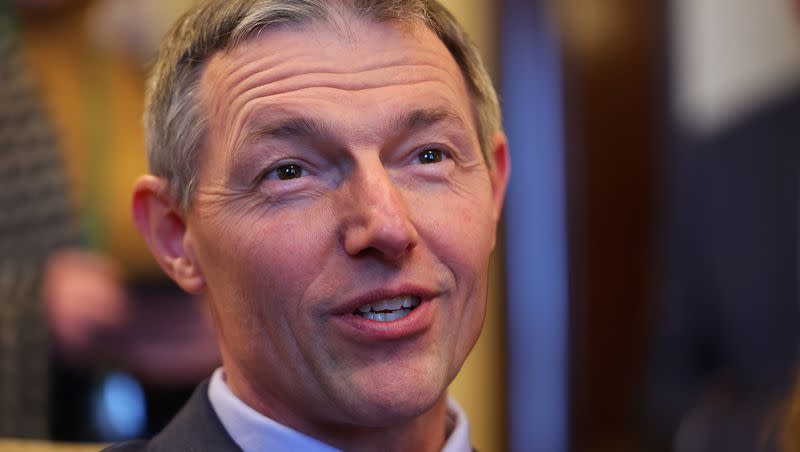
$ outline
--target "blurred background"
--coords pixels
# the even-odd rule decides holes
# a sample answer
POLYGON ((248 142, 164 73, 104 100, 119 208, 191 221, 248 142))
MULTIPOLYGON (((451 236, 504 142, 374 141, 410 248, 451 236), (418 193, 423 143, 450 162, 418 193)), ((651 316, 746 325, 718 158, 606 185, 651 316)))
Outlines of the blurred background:
MULTIPOLYGON (((442 2, 460 19, 480 48, 500 91, 513 162, 501 244, 492 266, 490 304, 483 335, 451 390, 469 414, 475 447, 484 451, 775 451, 796 370, 800 327, 798 280, 800 193, 800 0, 451 0, 442 2)), ((132 180, 146 170, 141 122, 144 75, 161 36, 191 0, 0 0, 0 439, 0 449, 13 438, 66 443, 106 442, 156 433, 219 361, 204 301, 183 295, 157 268, 132 225, 129 211, 132 180)))

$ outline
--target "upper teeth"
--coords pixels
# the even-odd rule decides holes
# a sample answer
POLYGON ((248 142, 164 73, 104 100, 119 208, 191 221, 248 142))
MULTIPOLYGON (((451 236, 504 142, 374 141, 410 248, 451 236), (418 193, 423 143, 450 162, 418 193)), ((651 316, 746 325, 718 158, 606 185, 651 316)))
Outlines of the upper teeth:
POLYGON ((362 305, 358 308, 358 312, 365 313, 372 311, 393 311, 405 308, 413 308, 420 304, 419 298, 412 296, 402 296, 397 298, 380 300, 372 303, 362 305))

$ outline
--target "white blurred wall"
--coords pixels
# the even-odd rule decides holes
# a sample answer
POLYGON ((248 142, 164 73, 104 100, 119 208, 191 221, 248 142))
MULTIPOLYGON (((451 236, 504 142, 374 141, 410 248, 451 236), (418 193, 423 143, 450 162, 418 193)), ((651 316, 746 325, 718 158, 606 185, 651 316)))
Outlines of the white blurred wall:
POLYGON ((712 133, 784 92, 793 86, 800 85, 800 2, 793 0, 671 0, 672 21, 671 25, 672 77, 675 89, 672 108, 678 120, 691 131, 702 134, 712 133))

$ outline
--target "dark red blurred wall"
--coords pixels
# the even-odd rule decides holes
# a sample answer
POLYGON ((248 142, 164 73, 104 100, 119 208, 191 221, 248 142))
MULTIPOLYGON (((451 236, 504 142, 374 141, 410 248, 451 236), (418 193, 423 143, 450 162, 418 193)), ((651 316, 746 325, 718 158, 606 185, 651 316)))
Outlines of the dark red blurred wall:
POLYGON ((568 173, 571 321, 571 451, 636 451, 636 412, 648 337, 647 318, 651 301, 649 284, 652 259, 658 181, 665 107, 664 80, 666 29, 663 1, 619 0, 592 1, 566 0, 561 3, 561 20, 563 25, 566 133, 568 173))

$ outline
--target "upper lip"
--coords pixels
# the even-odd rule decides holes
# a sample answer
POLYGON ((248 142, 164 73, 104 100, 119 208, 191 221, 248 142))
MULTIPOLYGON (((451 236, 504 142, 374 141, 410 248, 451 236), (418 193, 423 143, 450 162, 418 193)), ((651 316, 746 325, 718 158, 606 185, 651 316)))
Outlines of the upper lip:
POLYGON ((383 288, 371 290, 363 293, 351 299, 344 303, 336 310, 336 314, 342 315, 352 313, 359 307, 365 304, 376 302, 380 300, 397 298, 404 296, 411 296, 419 298, 422 301, 429 300, 438 296, 439 292, 430 289, 412 285, 405 285, 394 288, 383 288))

